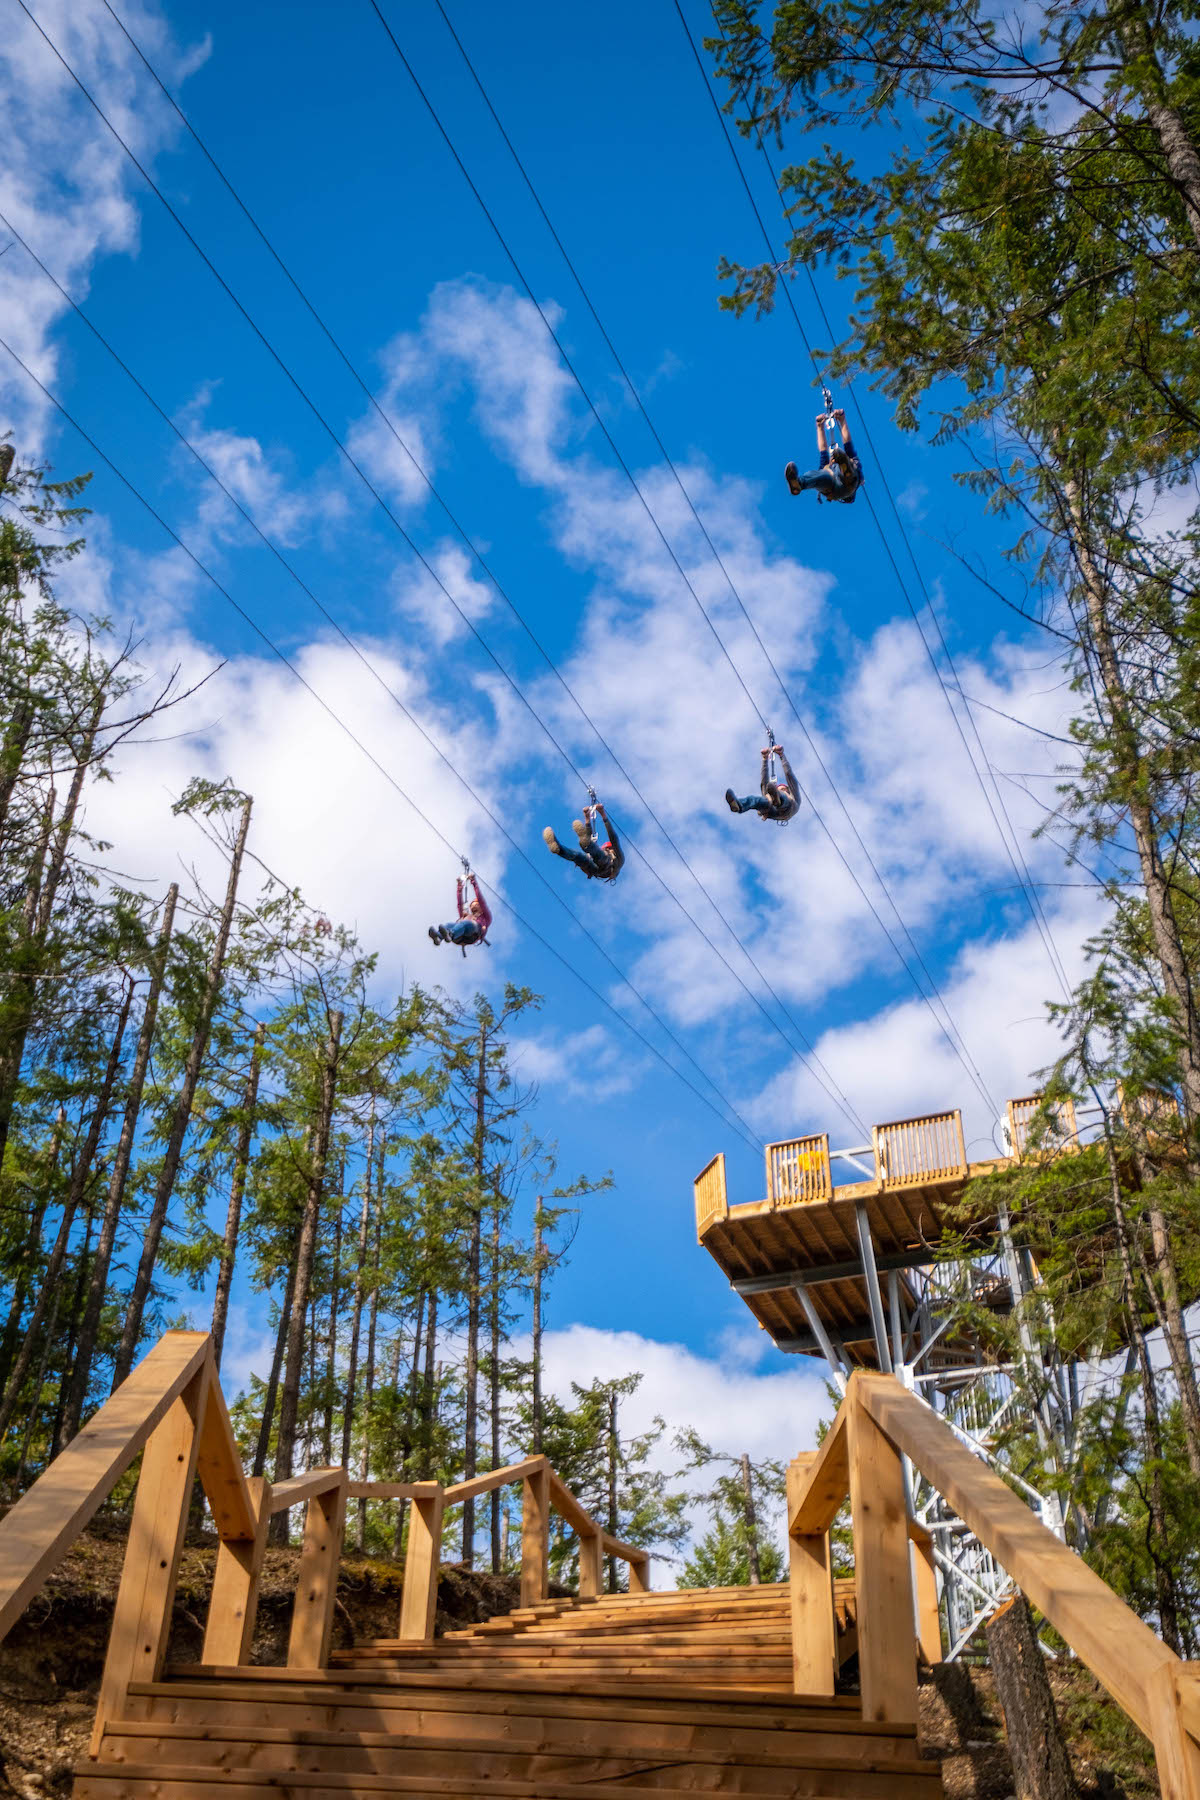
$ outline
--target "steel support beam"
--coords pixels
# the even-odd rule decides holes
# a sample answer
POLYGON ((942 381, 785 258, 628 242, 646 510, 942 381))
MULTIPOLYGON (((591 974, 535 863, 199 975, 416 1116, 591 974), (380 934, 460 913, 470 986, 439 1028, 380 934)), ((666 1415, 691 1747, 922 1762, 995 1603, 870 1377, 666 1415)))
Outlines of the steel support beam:
MULTIPOLYGON (((841 1280, 864 1277, 864 1269, 861 1257, 840 1262, 735 1279, 730 1284, 734 1292, 743 1297, 787 1289, 806 1287, 841 1280)), ((881 1254, 875 1258, 875 1268, 885 1272, 924 1267, 931 1263, 932 1255, 927 1247, 916 1250, 881 1254)))
POLYGON ((866 1284, 876 1352, 880 1370, 889 1375, 892 1371, 892 1360, 877 1267, 866 1205, 860 1201, 855 1203, 856 1225, 866 1284))
POLYGON ((841 1392, 845 1392, 847 1384, 847 1375, 811 1298, 802 1285, 796 1291, 809 1324, 812 1335, 812 1340, 792 1340, 778 1341, 781 1349, 790 1349, 794 1346, 799 1353, 812 1353, 819 1349, 824 1355, 841 1392), (800 1350, 801 1343, 806 1347, 800 1350))

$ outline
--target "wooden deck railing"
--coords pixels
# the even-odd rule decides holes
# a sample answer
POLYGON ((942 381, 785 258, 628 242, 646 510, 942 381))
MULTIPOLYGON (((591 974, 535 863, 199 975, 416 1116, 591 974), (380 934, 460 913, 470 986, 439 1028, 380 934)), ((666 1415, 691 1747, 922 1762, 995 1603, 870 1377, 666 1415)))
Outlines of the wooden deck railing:
POLYGON ((884 1187, 919 1185, 927 1179, 966 1174, 967 1164, 960 1111, 956 1110, 875 1126, 873 1133, 877 1177, 884 1187))
POLYGON ((548 1596, 549 1516, 557 1512, 579 1535, 580 1597, 599 1595, 605 1556, 627 1562, 631 1592, 649 1591, 649 1552, 620 1542, 589 1515, 541 1455, 456 1484, 356 1482, 340 1467, 318 1468, 279 1484, 246 1477, 217 1375, 211 1337, 201 1332, 168 1332, 0 1523, 0 1640, 7 1634, 141 1450, 142 1459, 90 1751, 96 1756, 106 1719, 124 1716, 129 1685, 162 1678, 179 1564, 194 1482, 199 1477, 219 1538, 202 1651, 203 1664, 233 1669, 248 1663, 270 1518, 301 1503, 306 1510, 287 1656, 288 1668, 321 1669, 328 1660, 347 1502, 354 1497, 409 1501, 411 1505, 398 1630, 400 1639, 427 1640, 433 1636, 445 1507, 519 1481, 522 1486, 521 1605, 532 1605, 548 1596))
POLYGON ((767 1144, 765 1153, 768 1202, 773 1206, 795 1204, 829 1199, 832 1191, 828 1134, 821 1134, 767 1144))
POLYGON ((846 1498, 850 1499, 858 1606, 858 1653, 864 1718, 910 1725, 917 1719, 916 1641, 933 1661, 941 1654, 931 1548, 927 1535, 907 1520, 903 1459, 906 1455, 950 1505, 1154 1745, 1163 1800, 1200 1800, 1200 1667, 1177 1658, 1087 1565, 1050 1532, 990 1468, 967 1449, 931 1408, 890 1376, 856 1371, 821 1450, 796 1459, 789 1468, 788 1497, 794 1675, 797 1692, 833 1694, 835 1644, 830 1576, 829 1528, 846 1498))

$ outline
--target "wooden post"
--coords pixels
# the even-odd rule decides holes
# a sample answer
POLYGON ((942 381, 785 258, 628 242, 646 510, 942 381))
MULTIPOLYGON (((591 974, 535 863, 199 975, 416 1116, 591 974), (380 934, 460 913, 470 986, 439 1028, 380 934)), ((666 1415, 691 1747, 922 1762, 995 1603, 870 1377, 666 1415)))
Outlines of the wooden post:
POLYGON ((854 1377, 846 1401, 851 1511, 854 1538, 860 1680, 864 1720, 907 1726, 917 1724, 917 1674, 914 1640, 913 1592, 909 1558, 906 1501, 901 1454, 884 1435, 864 1407, 859 1390, 862 1376, 854 1377))
POLYGON ((629 1593, 647 1593, 651 1592, 649 1575, 650 1571, 650 1557, 629 1561, 629 1593))
POLYGON ((89 1752, 95 1759, 107 1722, 123 1717, 129 1685, 135 1681, 156 1681, 161 1677, 166 1652, 179 1561, 198 1456, 200 1431, 210 1383, 210 1367, 207 1361, 173 1403, 151 1435, 144 1452, 89 1752))
POLYGON ((1189 1720, 1194 1725, 1200 1712, 1196 1681, 1197 1665, 1173 1660, 1161 1669, 1147 1687, 1157 1770, 1162 1800, 1200 1800, 1200 1747, 1189 1729, 1189 1720))
POLYGON ((942 1642, 932 1535, 910 1521, 909 1530, 913 1571, 917 1639, 926 1662, 932 1666, 942 1661, 942 1642))
POLYGON ((321 1669, 327 1664, 336 1596, 336 1584, 344 1530, 348 1475, 343 1468, 335 1485, 308 1500, 286 1665, 290 1668, 321 1669))
POLYGON ((601 1592, 603 1579, 602 1560, 602 1533, 597 1529, 589 1533, 579 1533, 579 1599, 596 1599, 601 1592))
POLYGON ((550 1503, 550 1473, 548 1464, 524 1477, 522 1503, 522 1548, 520 1600, 522 1608, 535 1605, 548 1598, 548 1559, 550 1503))
POLYGON ((270 1513, 271 1485, 261 1477, 251 1477, 248 1482, 256 1517, 256 1530, 254 1538, 220 1537, 201 1659, 207 1665, 234 1667, 248 1663, 256 1618, 259 1582, 266 1545, 270 1513))
MULTIPOLYGON (((794 1693, 817 1696, 833 1696, 838 1653, 837 1649, 829 1535, 827 1531, 817 1534, 789 1535, 789 1579, 794 1693)), ((807 1471, 817 1459, 817 1451, 797 1455, 788 1466, 786 1491, 788 1519, 793 1516, 799 1501, 807 1471)))
POLYGON ((409 1512, 407 1545, 398 1636, 401 1640, 429 1640, 434 1636, 445 1490, 438 1482, 414 1484, 409 1512))

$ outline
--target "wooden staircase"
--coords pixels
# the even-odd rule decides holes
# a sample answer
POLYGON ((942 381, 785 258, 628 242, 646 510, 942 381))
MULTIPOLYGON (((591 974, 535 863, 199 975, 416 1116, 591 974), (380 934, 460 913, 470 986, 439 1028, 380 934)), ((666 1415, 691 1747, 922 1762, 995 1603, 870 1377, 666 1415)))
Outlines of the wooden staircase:
POLYGON ((547 1602, 433 1641, 380 1640, 333 1654, 325 1670, 176 1667, 162 1681, 131 1684, 121 1717, 105 1721, 96 1759, 79 1768, 76 1800, 209 1800, 218 1790, 239 1800, 285 1791, 321 1800, 389 1792, 472 1799, 482 1794, 560 1800, 611 1790, 635 1796, 667 1791, 859 1800, 941 1800, 940 1766, 918 1755, 915 1728, 865 1722, 857 1699, 794 1695, 789 1590, 783 1586, 643 1594, 547 1602))

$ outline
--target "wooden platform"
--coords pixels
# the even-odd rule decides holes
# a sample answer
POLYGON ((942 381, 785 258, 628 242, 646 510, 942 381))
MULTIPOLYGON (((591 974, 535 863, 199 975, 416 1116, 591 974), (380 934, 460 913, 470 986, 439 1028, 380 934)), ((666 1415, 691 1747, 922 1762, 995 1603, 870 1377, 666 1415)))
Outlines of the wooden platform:
MULTIPOLYGON (((76 1769, 76 1800, 213 1800, 218 1792, 243 1800, 277 1794, 338 1798, 389 1793, 477 1799, 483 1793, 519 1800, 569 1800, 610 1790, 633 1796, 673 1792, 770 1796, 823 1796, 827 1800, 941 1800, 940 1766, 918 1754, 915 1729, 865 1722, 856 1697, 794 1695, 789 1588, 781 1586, 639 1594, 540 1604, 436 1641, 367 1643, 334 1655, 327 1669, 175 1667, 161 1680, 133 1684, 121 1718, 106 1723, 96 1758, 76 1769)), ((853 1584, 838 1583, 839 1638, 854 1635, 853 1584)))
MULTIPOLYGON (((786 1352, 821 1356, 822 1350, 798 1292, 802 1287, 825 1329, 836 1336, 853 1363, 878 1368, 863 1247, 865 1229, 883 1290, 894 1272, 902 1305, 910 1310, 916 1299, 910 1272, 931 1266, 950 1226, 950 1210, 961 1200, 970 1181, 1010 1165, 1010 1157, 967 1162, 958 1112, 876 1126, 868 1154, 875 1164, 874 1178, 833 1187, 827 1138, 814 1136, 770 1144, 766 1150, 767 1199, 731 1205, 725 1190, 724 1157, 714 1158, 694 1183, 698 1238, 777 1346, 786 1352)), ((938 1350, 937 1361, 960 1360, 963 1346, 951 1338, 938 1350)), ((1009 1304, 1008 1286, 994 1284, 983 1298, 1000 1307, 1009 1304)), ((1030 1101, 1009 1103, 1026 1110, 1030 1101)))

